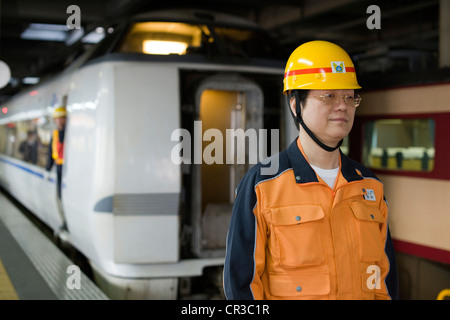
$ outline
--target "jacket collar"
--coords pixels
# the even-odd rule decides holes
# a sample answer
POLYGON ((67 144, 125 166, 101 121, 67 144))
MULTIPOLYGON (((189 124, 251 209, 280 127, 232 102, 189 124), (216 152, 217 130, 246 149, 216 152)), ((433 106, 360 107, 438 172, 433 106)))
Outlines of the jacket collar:
MULTIPOLYGON (((312 168, 303 154, 300 150, 297 144, 297 137, 290 145, 287 150, 288 157, 292 168, 294 172, 296 183, 302 183, 319 182, 318 178, 313 168, 312 168)), ((341 173, 345 179, 349 182, 363 179, 356 169, 351 160, 345 155, 344 155, 340 149, 341 165, 341 173)))

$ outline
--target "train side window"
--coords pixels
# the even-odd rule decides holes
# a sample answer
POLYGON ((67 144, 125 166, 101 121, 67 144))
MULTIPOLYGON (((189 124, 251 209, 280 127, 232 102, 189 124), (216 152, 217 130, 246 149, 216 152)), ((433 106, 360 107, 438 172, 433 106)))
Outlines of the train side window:
POLYGON ((220 26, 174 22, 142 22, 134 23, 129 29, 116 50, 123 53, 141 53, 151 55, 203 55, 210 59, 218 58, 222 59, 226 57, 249 59, 254 58, 285 59, 287 52, 267 33, 259 29, 220 26))
POLYGON ((15 123, 16 131, 15 138, 16 140, 13 148, 13 152, 12 156, 18 159, 29 163, 36 164, 37 162, 37 158, 38 142, 35 122, 32 120, 26 120, 24 121, 19 121, 15 123))
POLYGON ((6 126, 2 125, 0 127, 0 154, 5 154, 7 139, 7 130, 6 126))
POLYGON ((38 146, 37 161, 37 165, 45 168, 46 166, 49 150, 53 128, 53 124, 52 120, 50 116, 43 116, 37 119, 36 118, 37 124, 36 130, 37 132, 37 137, 39 142, 38 146))
POLYGON ((435 130, 435 123, 433 119, 426 118, 420 119, 381 119, 373 121, 368 121, 365 125, 365 131, 363 151, 363 161, 366 166, 376 169, 431 172, 434 168, 435 142, 434 134, 435 130))
POLYGON ((16 124, 14 123, 9 123, 4 126, 5 131, 5 139, 4 148, 2 151, 3 154, 13 157, 16 144, 16 137, 17 133, 16 124))
POLYGON ((188 47, 193 48, 201 46, 202 28, 198 26, 184 23, 170 22, 142 22, 140 23, 135 23, 126 37, 119 51, 122 52, 136 52, 161 55, 176 54, 182 55, 186 54, 188 47))
POLYGON ((0 127, 0 153, 45 168, 47 160, 52 131, 53 130, 51 119, 48 115, 47 117, 41 117, 29 120, 14 122, 9 123, 0 127))

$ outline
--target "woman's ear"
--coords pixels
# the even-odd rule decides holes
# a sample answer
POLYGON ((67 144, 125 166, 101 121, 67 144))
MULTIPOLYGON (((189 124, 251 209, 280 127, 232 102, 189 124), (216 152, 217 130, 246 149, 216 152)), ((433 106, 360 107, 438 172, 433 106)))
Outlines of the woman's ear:
POLYGON ((289 102, 290 102, 290 108, 292 112, 295 115, 293 116, 297 116, 296 109, 296 99, 294 95, 291 95, 289 102))

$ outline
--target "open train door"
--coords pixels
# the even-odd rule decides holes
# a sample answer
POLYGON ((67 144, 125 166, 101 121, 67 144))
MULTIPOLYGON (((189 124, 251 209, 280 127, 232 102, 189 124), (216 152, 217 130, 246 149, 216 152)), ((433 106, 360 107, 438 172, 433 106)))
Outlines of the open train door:
MULTIPOLYGON (((241 129, 241 134, 252 128, 253 138, 263 126, 263 93, 258 85, 238 75, 216 75, 203 80, 197 88, 195 101, 197 125, 201 124, 202 142, 202 162, 193 166, 192 218, 193 232, 193 250, 196 255, 203 258, 225 256, 226 238, 234 200, 236 187, 246 172, 252 164, 249 164, 249 150, 256 150, 248 147, 250 143, 254 146, 259 142, 245 137, 245 148, 240 147, 234 134, 241 129)), ((266 145, 264 140, 259 145, 266 145)), ((265 137, 258 137, 258 139, 265 139, 265 137)))
MULTIPOLYGON (((68 145, 68 132, 69 118, 67 114, 64 124, 64 134, 63 143, 64 149, 63 157, 64 161, 63 165, 58 168, 57 164, 55 162, 54 165, 56 174, 55 178, 56 198, 55 198, 57 206, 59 216, 60 220, 59 225, 55 231, 55 235, 60 239, 67 242, 68 238, 67 232, 70 231, 68 227, 67 218, 64 211, 65 204, 67 196, 65 195, 67 174, 67 167, 68 159, 67 155, 68 145), (58 183, 58 178, 60 180, 58 183)), ((65 108, 67 108, 68 102, 68 95, 64 95, 60 105, 65 108)))

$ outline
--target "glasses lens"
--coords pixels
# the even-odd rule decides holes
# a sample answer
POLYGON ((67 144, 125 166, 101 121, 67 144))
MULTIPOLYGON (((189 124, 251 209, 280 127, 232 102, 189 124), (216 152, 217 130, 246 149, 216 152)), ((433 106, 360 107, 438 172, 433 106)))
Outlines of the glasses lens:
POLYGON ((339 96, 332 94, 323 94, 325 95, 317 96, 317 98, 321 99, 323 103, 329 106, 334 106, 338 105, 343 100, 345 104, 350 107, 357 107, 359 106, 361 101, 361 97, 358 95, 354 96, 350 95, 339 96))
POLYGON ((342 97, 346 105, 350 107, 358 107, 361 101, 361 97, 358 95, 354 96, 350 95, 346 95, 342 97))
POLYGON ((325 105, 332 106, 338 103, 338 101, 339 97, 334 95, 335 94, 325 94, 318 97, 323 101, 325 105))

